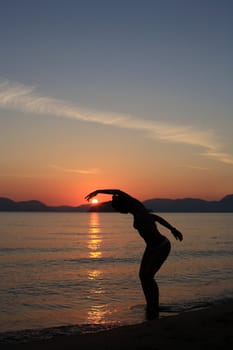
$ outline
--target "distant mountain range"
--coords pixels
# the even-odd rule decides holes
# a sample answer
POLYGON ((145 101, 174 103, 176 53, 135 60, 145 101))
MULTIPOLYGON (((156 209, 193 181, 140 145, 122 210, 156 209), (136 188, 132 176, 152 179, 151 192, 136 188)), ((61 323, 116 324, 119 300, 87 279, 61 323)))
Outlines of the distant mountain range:
MULTIPOLYGON (((147 208, 152 211, 159 212, 233 212, 233 194, 230 194, 218 201, 208 201, 200 199, 191 198, 175 199, 150 199, 143 202, 146 207, 147 208)), ((115 212, 111 205, 111 202, 107 202, 101 203, 97 205, 88 204, 79 206, 49 206, 37 200, 21 201, 17 202, 8 198, 0 197, 0 211, 5 212, 88 212, 92 211, 103 212, 115 212)))
POLYGON ((200 199, 189 198, 179 199, 150 199, 145 201, 144 204, 146 207, 156 212, 233 212, 233 194, 230 194, 218 201, 208 201, 200 199))

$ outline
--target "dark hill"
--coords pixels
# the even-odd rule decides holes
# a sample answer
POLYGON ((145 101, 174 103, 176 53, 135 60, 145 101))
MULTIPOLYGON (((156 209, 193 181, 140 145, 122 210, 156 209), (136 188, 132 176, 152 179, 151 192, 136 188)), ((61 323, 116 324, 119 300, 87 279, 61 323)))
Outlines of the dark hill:
POLYGON ((147 208, 153 211, 160 212, 233 212, 233 193, 232 195, 228 195, 219 201, 208 201, 200 199, 189 198, 179 199, 150 199, 145 201, 144 204, 147 208))
POLYGON ((17 207, 17 203, 14 201, 8 198, 0 198, 0 210, 3 211, 11 211, 17 207))
POLYGON ((47 211, 49 207, 41 202, 36 200, 23 201, 17 202, 7 198, 0 198, 0 211, 28 211, 32 212, 43 211, 47 211))

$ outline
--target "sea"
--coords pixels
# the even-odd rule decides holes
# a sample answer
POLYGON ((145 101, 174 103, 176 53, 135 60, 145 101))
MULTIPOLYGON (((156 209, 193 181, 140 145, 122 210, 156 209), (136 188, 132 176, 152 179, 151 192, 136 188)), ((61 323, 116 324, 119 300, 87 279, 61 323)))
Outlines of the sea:
MULTIPOLYGON (((70 335, 76 333, 94 332, 119 326, 145 322, 145 302, 138 275, 141 258, 145 248, 144 242, 132 226, 132 216, 115 213, 6 213, 0 212, 0 343, 26 341, 33 338, 50 338, 58 334, 70 335)), ((182 242, 175 240, 170 231, 158 225, 159 230, 169 238, 172 246, 170 255, 156 276, 160 291, 161 317, 167 317, 178 313, 233 301, 233 213, 161 213, 160 215, 183 233, 184 238, 182 242)))

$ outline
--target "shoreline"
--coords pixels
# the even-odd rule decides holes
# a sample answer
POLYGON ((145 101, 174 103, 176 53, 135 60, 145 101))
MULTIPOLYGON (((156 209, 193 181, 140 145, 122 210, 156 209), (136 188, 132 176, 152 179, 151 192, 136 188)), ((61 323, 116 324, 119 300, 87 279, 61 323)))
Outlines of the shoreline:
POLYGON ((206 348, 217 349, 228 349, 232 347, 233 343, 233 303, 229 303, 222 305, 216 305, 199 310, 183 312, 177 315, 161 318, 153 321, 149 321, 134 325, 121 326, 108 330, 102 330, 98 332, 65 336, 66 335, 58 335, 50 339, 28 341, 24 343, 1 344, 1 349, 9 349, 11 348, 28 350, 32 349, 37 350, 44 349, 42 350, 75 349, 79 349, 92 350, 97 348, 103 349, 122 349, 129 350, 141 349, 147 350, 170 349, 175 346, 184 349, 202 349, 206 348))

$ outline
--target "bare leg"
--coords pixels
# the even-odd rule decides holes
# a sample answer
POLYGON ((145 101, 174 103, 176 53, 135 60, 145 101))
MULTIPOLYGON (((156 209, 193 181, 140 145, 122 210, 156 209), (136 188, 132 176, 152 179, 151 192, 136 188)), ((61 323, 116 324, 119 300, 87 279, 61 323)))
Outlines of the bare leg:
POLYGON ((147 247, 144 253, 141 264, 140 269, 139 275, 142 287, 145 297, 147 305, 147 318, 152 319, 158 317, 159 313, 159 289, 157 283, 154 278, 154 276, 158 271, 166 259, 169 254, 170 250, 170 243, 169 241, 160 248, 156 249, 156 248, 152 249, 147 247))
POLYGON ((141 283, 145 297, 147 306, 146 307, 146 313, 147 319, 153 319, 158 317, 159 315, 159 290, 157 282, 153 279, 141 278, 141 283))

